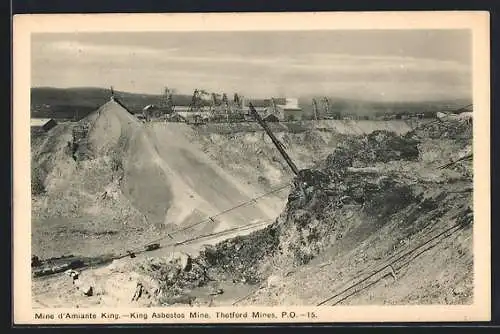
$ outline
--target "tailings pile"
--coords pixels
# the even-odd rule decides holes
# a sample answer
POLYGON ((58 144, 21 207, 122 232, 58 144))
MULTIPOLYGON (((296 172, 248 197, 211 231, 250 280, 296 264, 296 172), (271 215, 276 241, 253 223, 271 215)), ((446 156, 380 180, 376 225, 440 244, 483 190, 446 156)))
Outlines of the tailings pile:
POLYGON ((163 172, 156 164, 148 142, 142 132, 142 124, 115 102, 111 101, 78 122, 58 125, 44 138, 36 142, 32 148, 32 213, 33 251, 34 255, 46 258, 68 254, 80 254, 88 256, 96 256, 123 251, 123 246, 126 242, 131 247, 142 239, 146 233, 153 232, 162 225, 172 197, 168 181, 163 172))

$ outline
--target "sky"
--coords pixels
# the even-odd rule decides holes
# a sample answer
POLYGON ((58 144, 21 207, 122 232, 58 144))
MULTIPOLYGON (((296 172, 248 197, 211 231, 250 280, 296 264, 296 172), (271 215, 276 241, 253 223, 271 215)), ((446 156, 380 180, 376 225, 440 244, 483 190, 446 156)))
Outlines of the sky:
POLYGON ((31 45, 32 87, 108 87, 112 85, 116 90, 141 93, 161 94, 167 86, 179 93, 191 94, 195 88, 231 95, 235 92, 248 96, 265 98, 273 96, 300 97, 314 95, 322 95, 380 101, 413 101, 472 98, 471 41, 470 30, 331 30, 325 31, 179 32, 54 33, 32 34, 31 45))

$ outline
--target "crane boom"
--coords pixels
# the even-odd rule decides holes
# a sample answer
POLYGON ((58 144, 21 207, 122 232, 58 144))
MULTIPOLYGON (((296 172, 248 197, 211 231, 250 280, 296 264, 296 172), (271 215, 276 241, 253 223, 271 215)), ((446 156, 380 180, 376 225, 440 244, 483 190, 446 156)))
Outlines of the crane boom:
POLYGON ((263 127, 265 131, 271 139, 274 144, 277 148, 295 175, 299 175, 299 171, 294 163, 288 155, 284 149, 284 148, 282 144, 274 135, 266 123, 260 116, 257 112, 252 104, 253 103, 249 103, 250 112, 254 117, 259 124, 263 127))

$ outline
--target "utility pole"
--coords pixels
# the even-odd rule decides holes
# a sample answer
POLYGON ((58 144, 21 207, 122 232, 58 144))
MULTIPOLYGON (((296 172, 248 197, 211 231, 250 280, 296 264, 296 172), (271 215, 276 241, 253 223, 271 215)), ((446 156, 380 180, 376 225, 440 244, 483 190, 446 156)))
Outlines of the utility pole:
POLYGON ((165 113, 169 114, 173 112, 173 107, 172 94, 173 90, 168 88, 169 87, 165 87, 163 96, 162 103, 161 107, 165 113))
POLYGON ((225 112, 226 116, 226 120, 229 124, 229 113, 231 113, 231 111, 228 99, 226 93, 223 93, 222 96, 222 102, 225 112))
POLYGON ((271 102, 273 110, 273 112, 276 116, 278 113, 278 111, 276 102, 275 98, 271 98, 271 102))
POLYGON ((324 97, 323 100, 325 111, 325 115, 331 116, 330 112, 330 108, 329 101, 327 97, 324 97))
POLYGON ((200 95, 200 91, 197 89, 195 89, 193 93, 192 98, 191 104, 189 110, 191 112, 195 111, 199 111, 200 107, 201 99, 200 95))
POLYGON ((315 120, 318 120, 318 107, 316 99, 313 98, 312 100, 313 110, 315 120))
POLYGON ((215 120, 219 117, 218 107, 217 109, 218 103, 217 94, 215 93, 211 93, 211 103, 210 110, 212 119, 216 119, 215 120))

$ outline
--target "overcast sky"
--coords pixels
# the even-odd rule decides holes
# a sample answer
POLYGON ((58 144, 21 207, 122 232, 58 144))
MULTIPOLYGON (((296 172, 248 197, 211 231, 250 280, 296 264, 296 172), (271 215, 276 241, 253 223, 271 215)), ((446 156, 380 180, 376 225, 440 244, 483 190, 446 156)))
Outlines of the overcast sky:
POLYGON ((196 32, 44 34, 32 34, 32 86, 71 87, 108 87, 112 85, 120 91, 160 94, 165 86, 173 87, 180 93, 191 94, 194 88, 231 94, 235 92, 254 97, 287 96, 301 96, 315 94, 374 100, 421 100, 459 98, 471 98, 471 36, 468 31, 458 30, 334 31, 307 32, 196 32))

